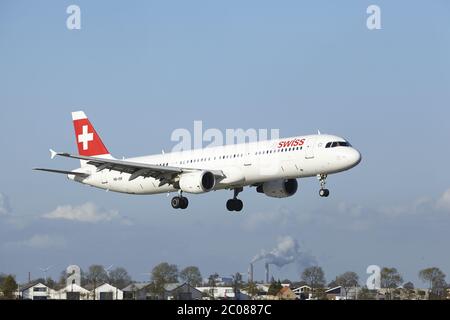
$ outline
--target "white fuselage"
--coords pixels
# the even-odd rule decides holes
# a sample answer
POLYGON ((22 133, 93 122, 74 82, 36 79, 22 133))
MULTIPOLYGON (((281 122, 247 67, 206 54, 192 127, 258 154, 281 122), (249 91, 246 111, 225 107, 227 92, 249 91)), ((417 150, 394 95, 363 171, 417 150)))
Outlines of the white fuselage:
MULTIPOLYGON (((352 147, 341 137, 329 135, 310 135, 250 143, 231 145, 133 158, 125 159, 126 161, 163 166, 209 170, 222 171, 225 177, 217 182, 213 190, 228 189, 258 184, 277 179, 291 179, 315 176, 320 174, 327 175, 344 171, 353 168, 361 161, 361 154, 352 147), (348 145, 331 147, 330 142, 344 142, 348 145)), ((103 170, 98 172, 96 167, 88 165, 74 171, 87 173, 91 176, 82 179, 69 174, 70 179, 99 188, 117 192, 133 194, 155 194, 179 191, 171 184, 165 184, 161 185, 159 179, 139 177, 130 181, 130 174, 115 171, 103 170)))

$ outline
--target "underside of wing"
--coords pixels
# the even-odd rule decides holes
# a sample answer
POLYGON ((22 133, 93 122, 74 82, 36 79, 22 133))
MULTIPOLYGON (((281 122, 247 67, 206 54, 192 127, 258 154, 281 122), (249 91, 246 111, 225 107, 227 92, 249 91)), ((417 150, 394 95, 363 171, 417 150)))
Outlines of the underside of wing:
MULTIPOLYGON (((151 177, 160 181, 160 185, 169 184, 173 184, 179 175, 185 172, 199 171, 201 169, 184 168, 167 166, 163 166, 113 159, 109 159, 77 155, 73 155, 66 153, 55 153, 59 156, 83 160, 87 161, 87 164, 95 166, 98 172, 105 170, 110 170, 130 174, 129 180, 131 181, 139 177, 147 178, 151 177)), ((220 171, 214 170, 212 173, 219 179, 224 178, 224 174, 220 171)))

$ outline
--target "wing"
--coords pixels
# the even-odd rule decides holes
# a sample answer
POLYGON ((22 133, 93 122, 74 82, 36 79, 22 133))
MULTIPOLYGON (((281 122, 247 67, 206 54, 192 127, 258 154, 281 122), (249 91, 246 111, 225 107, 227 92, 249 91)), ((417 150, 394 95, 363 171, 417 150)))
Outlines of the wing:
POLYGON ((85 173, 79 172, 68 171, 62 170, 51 169, 39 168, 35 168, 32 170, 41 171, 50 172, 55 173, 71 175, 73 175, 86 178, 87 177, 90 175, 85 173))
MULTIPOLYGON (((93 157, 69 154, 67 153, 57 153, 54 155, 88 161, 87 164, 95 166, 97 168, 97 172, 104 170, 110 170, 130 174, 129 181, 131 181, 139 177, 147 178, 151 177, 160 181, 160 185, 169 184, 174 183, 177 177, 181 174, 185 172, 201 171, 201 169, 185 168, 180 167, 162 166, 143 163, 126 161, 122 160, 93 157)), ((210 170, 219 180, 225 178, 225 176, 222 171, 214 170, 210 170)))

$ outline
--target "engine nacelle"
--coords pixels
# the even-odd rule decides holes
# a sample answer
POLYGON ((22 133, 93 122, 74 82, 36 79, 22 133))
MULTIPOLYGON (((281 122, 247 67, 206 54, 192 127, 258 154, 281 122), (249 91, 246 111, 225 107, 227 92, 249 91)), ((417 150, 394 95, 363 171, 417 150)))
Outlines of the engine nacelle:
POLYGON ((292 196, 297 192, 298 188, 298 183, 296 179, 278 179, 280 180, 275 180, 263 183, 262 185, 257 188, 257 192, 263 193, 267 196, 277 198, 284 198, 292 196))
POLYGON ((208 171, 196 171, 198 172, 187 173, 181 174, 179 181, 179 185, 180 189, 184 192, 196 194, 205 193, 211 191, 215 187, 216 181, 214 174, 208 171))

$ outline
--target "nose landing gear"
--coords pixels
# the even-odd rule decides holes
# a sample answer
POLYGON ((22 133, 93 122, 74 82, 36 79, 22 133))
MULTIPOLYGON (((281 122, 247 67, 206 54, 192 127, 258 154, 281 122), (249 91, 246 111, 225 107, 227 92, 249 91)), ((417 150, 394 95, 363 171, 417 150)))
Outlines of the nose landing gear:
POLYGON ((329 197, 330 193, 329 189, 327 189, 325 188, 327 176, 326 174, 321 174, 317 176, 320 182, 320 189, 319 193, 320 197, 329 197))

